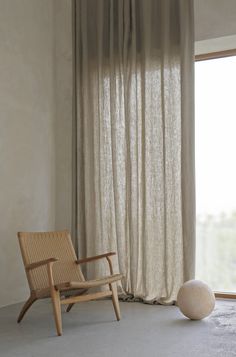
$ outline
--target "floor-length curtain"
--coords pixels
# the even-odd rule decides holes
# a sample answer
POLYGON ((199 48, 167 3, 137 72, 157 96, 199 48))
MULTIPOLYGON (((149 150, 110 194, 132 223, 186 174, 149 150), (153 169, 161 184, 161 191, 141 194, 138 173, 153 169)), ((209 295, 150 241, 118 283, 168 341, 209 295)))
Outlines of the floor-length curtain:
MULTIPOLYGON (((78 247, 80 256, 89 256, 108 251, 117 251, 116 267, 124 276, 120 291, 151 302, 171 303, 175 299, 180 285, 194 275, 195 220, 194 207, 194 134, 193 101, 193 5, 191 0, 75 0, 76 37, 77 155, 77 207, 78 247)), ((88 276, 98 276, 105 273, 105 261, 87 269, 88 276)))

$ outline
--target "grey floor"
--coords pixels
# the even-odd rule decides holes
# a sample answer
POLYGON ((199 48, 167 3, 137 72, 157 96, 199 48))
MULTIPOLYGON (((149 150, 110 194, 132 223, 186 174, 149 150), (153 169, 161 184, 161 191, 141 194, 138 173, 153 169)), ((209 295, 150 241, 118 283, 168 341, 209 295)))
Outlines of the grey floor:
POLYGON ((219 300, 211 317, 201 321, 190 321, 183 317, 176 306, 154 306, 138 303, 121 302, 122 320, 116 323, 110 300, 77 304, 69 313, 63 313, 63 337, 56 337, 52 315, 51 303, 47 300, 41 301, 35 303, 19 326, 16 322, 16 317, 22 304, 5 307, 0 310, 0 357, 7 357, 79 357, 87 356, 91 357, 146 356, 170 357, 179 356, 199 357, 212 356, 219 356, 223 357, 236 356, 236 302, 219 300))

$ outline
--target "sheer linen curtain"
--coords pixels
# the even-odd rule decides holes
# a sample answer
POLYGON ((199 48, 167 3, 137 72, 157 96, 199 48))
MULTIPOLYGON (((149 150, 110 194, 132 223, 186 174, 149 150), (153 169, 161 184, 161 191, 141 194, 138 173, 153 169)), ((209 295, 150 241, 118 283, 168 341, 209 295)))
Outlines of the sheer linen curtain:
MULTIPOLYGON (((183 282, 194 277, 195 237, 194 139, 193 95, 193 5, 191 0, 77 0, 75 4, 76 32, 77 160, 77 207, 78 247, 80 256, 89 256, 109 251, 117 251, 116 266, 124 276, 120 291, 124 294, 149 302, 172 303, 176 298, 178 290, 183 282)), ((105 273, 105 262, 101 262, 94 266, 90 266, 86 272, 89 277, 105 273)))

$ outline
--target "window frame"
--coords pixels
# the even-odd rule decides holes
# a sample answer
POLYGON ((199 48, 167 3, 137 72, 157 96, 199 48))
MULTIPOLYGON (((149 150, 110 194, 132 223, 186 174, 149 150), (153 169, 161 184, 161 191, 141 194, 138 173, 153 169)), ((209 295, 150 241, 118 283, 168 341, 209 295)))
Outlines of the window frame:
MULTIPOLYGON (((228 50, 225 50, 213 52, 206 53, 195 55, 195 62, 221 58, 230 57, 236 56, 236 49, 232 49, 228 50)), ((236 299, 236 293, 230 292, 226 292, 214 291, 214 294, 216 298, 229 299, 236 299)))

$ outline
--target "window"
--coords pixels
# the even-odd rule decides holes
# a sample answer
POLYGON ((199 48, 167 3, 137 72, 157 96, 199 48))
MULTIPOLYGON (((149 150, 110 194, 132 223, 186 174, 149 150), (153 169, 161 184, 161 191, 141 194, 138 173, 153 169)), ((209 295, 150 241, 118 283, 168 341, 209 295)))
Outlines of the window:
POLYGON ((228 292, 236 292, 236 95, 236 56, 232 56, 199 61, 195 62, 195 93, 196 147, 196 190, 197 212, 197 236, 196 278, 206 281, 215 291, 228 292))

